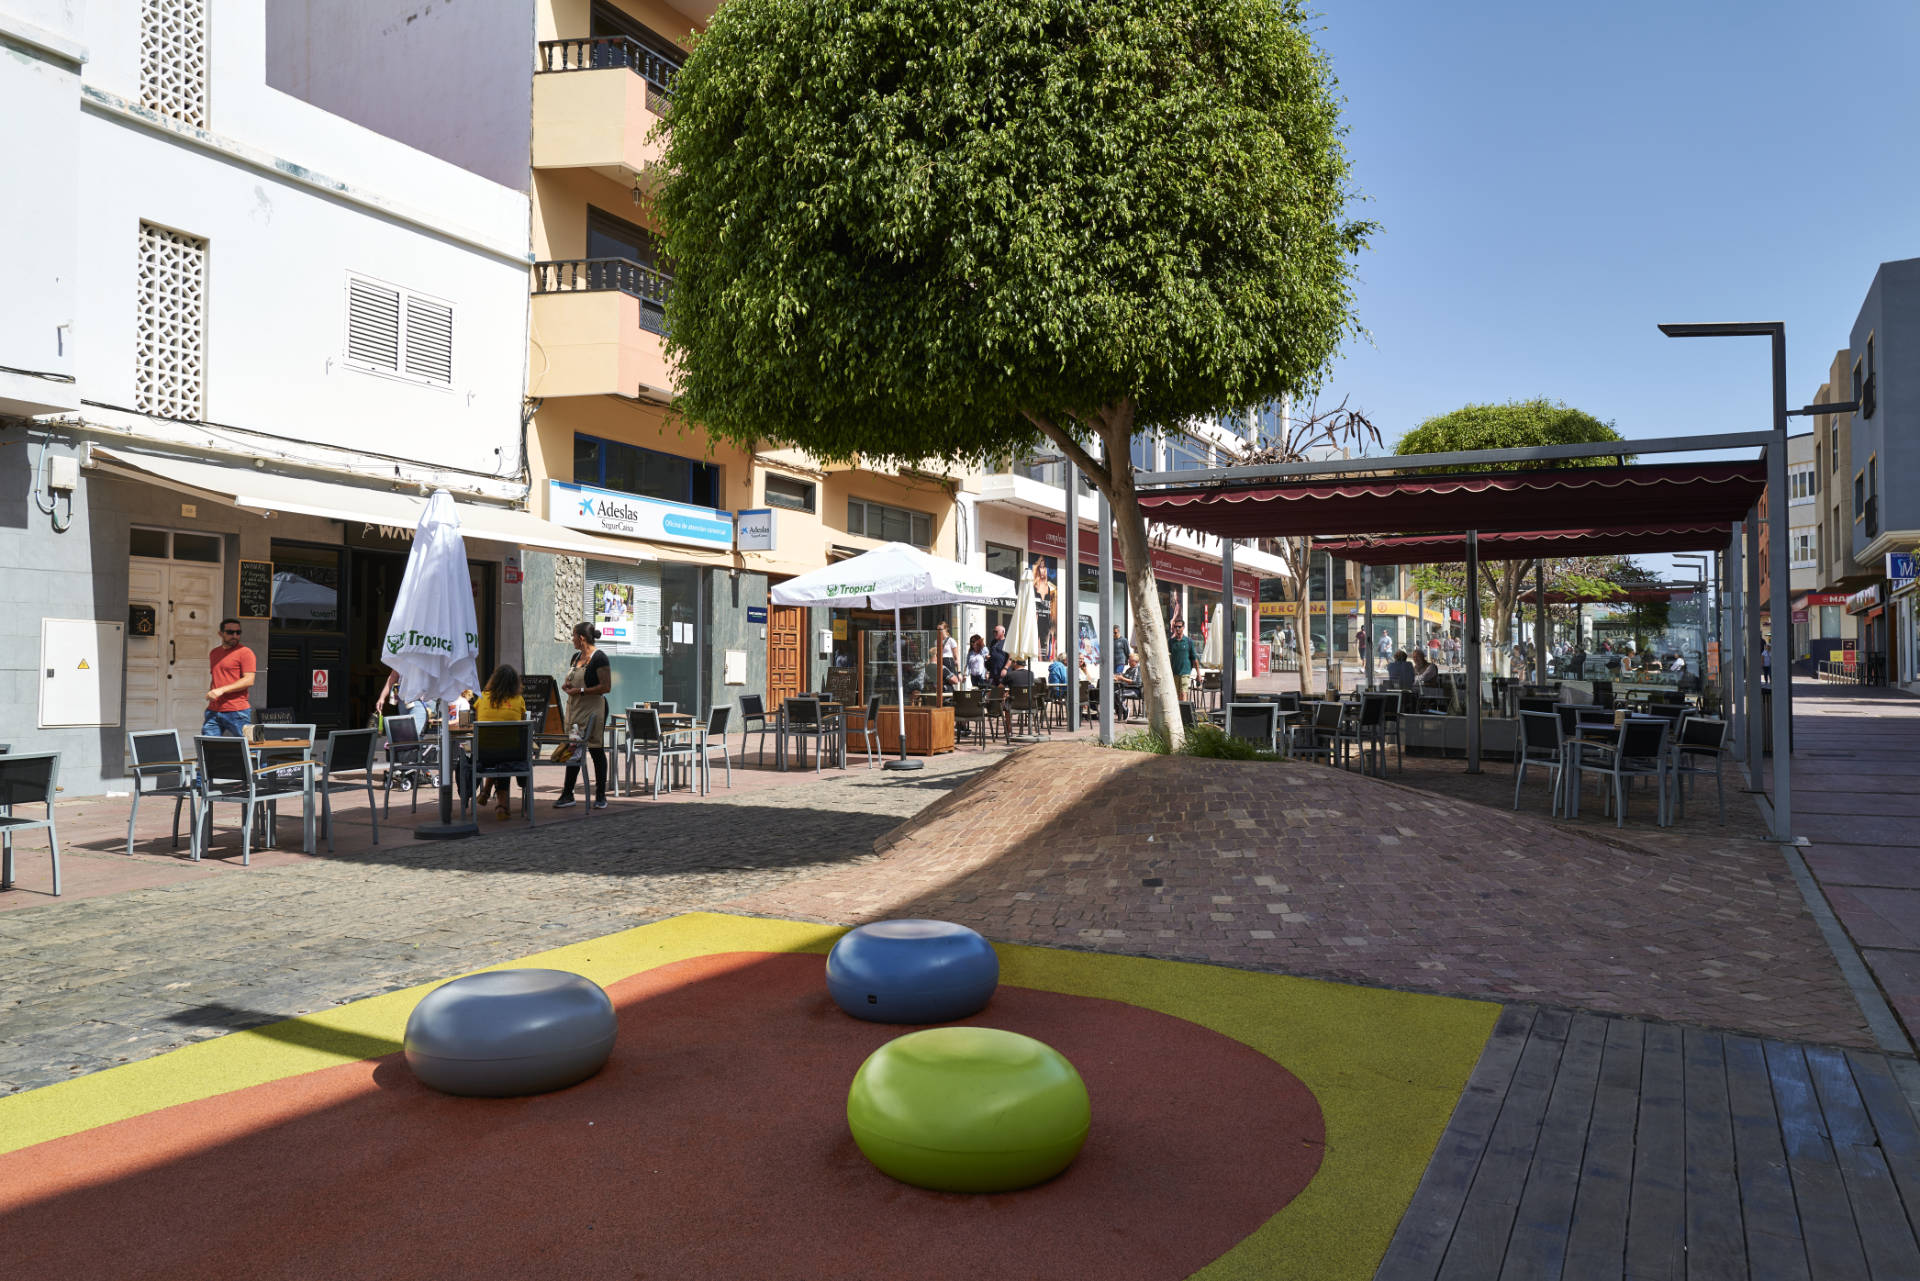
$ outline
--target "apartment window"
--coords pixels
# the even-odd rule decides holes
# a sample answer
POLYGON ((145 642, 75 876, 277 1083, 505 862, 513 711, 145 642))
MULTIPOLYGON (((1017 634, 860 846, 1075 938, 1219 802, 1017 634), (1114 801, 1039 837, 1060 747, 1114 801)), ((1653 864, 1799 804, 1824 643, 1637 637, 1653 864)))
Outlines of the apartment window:
POLYGON ((1790 487, 1790 499, 1795 502, 1811 500, 1818 495, 1817 470, 1801 470, 1790 473, 1789 479, 1790 487))
MULTIPOLYGON (((685 62, 687 52, 673 40, 645 25, 606 0, 595 0, 590 9, 590 30, 593 37, 624 37, 638 46, 641 52, 637 67, 656 88, 670 94, 674 75, 685 62)), ((630 61, 615 61, 623 55, 610 49, 598 65, 635 65, 630 61)))
POLYGON ((1854 483, 1853 516, 1856 522, 1864 517, 1867 496, 1866 473, 1863 471, 1855 474, 1854 483))
POLYGON ((765 502, 769 505, 809 513, 816 511, 816 485, 783 475, 767 473, 764 479, 765 502))
POLYGON ((347 315, 346 358, 349 366, 442 386, 451 386, 453 327, 452 304, 373 279, 350 274, 347 279, 347 315))
POLYGON ((1818 561, 1818 543, 1817 530, 1796 531, 1792 537, 1792 566, 1796 568, 1814 566, 1818 561))
POLYGON ((143 412, 176 419, 200 420, 204 414, 205 283, 208 241, 143 222, 139 225, 135 398, 136 407, 143 412))
POLYGON ((1857 403, 1861 398, 1864 382, 1863 377, 1863 362, 1856 359, 1852 371, 1852 399, 1857 403))
POLYGON ((1155 472, 1160 470, 1158 439, 1154 432, 1138 432, 1133 435, 1130 444, 1130 462, 1136 471, 1155 472))
POLYGON ((930 550, 932 545, 932 520, 929 514, 884 505, 855 498, 849 500, 848 531, 852 534, 885 541, 900 542, 930 550))
POLYGON ((640 496, 715 508, 720 490, 720 469, 714 465, 624 443, 576 433, 574 482, 640 496))
POLYGON ((1206 469, 1214 466, 1208 445, 1183 435, 1176 435, 1168 439, 1169 471, 1206 469))
POLYGON ((209 128, 207 83, 208 75, 207 5, 204 0, 140 0, 140 84, 142 105, 155 113, 201 129, 209 128))

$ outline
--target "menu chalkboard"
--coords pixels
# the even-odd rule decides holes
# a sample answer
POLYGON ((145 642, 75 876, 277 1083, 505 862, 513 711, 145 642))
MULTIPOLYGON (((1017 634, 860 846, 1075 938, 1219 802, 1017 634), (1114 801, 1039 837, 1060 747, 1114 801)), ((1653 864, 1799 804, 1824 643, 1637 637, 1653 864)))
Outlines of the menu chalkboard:
POLYGON ((833 700, 849 708, 859 706, 858 672, 852 668, 829 668, 824 676, 823 687, 833 700))
POLYGON ((273 570, 272 561, 240 560, 239 565, 239 578, 237 598, 237 617, 244 619, 266 619, 271 617, 273 570))

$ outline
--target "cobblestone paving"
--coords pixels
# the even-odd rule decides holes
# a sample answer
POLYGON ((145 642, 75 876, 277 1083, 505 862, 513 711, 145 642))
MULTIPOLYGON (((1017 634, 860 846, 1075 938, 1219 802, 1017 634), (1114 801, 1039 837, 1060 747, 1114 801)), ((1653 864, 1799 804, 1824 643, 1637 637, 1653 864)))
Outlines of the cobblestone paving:
POLYGON ((1864 1021, 1778 850, 1766 841, 1636 836, 1622 843, 1532 817, 1304 763, 1232 764, 1054 744, 1033 748, 935 806, 891 837, 881 865, 833 871, 737 901, 733 909, 850 924, 886 915, 927 915, 962 921, 999 940, 1209 961, 1395 987, 1639 1015, 1802 1040, 1871 1047, 1864 1021))
POLYGON ((858 769, 732 795, 718 789, 711 797, 452 843, 398 841, 335 860, 310 860, 0 915, 0 968, 9 978, 0 1002, 0 1093, 40 1086, 195 1041, 511 959, 770 888, 826 869, 876 860, 874 840, 1001 756, 997 753, 937 756, 912 779, 858 769))

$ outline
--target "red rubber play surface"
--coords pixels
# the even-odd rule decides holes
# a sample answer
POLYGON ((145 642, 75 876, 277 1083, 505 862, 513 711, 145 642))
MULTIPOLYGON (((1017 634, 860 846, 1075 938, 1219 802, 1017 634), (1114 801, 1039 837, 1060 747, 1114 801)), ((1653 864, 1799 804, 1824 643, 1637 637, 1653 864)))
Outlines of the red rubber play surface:
POLYGON ((569 1091, 523 1100, 454 1100, 419 1087, 398 1056, 348 1064, 136 1117, 0 1157, 0 1274, 54 1278, 564 1277, 571 1281, 601 1278, 1023 1277, 1182 1278, 1219 1256, 1300 1193, 1320 1166, 1324 1133, 1320 1108, 1302 1082, 1264 1055, 1196 1024, 1116 1002, 1003 986, 976 1023, 1027 1033, 1061 1050, 1084 1076, 1093 1102, 1093 1131, 1077 1163, 1056 1181, 996 1197, 935 1194, 901 1185, 870 1167, 845 1128, 845 1091, 867 1053, 910 1028, 866 1024, 843 1016, 826 997, 821 955, 732 952, 663 966, 612 985, 621 1035, 606 1070, 569 1091))

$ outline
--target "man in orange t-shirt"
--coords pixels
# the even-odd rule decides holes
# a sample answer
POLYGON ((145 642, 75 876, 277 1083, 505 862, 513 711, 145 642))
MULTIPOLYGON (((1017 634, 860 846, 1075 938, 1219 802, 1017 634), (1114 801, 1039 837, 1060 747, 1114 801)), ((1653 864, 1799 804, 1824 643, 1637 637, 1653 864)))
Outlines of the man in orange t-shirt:
POLYGON ((210 686, 207 692, 207 707, 202 732, 206 736, 243 736, 250 719, 250 690, 255 683, 256 659, 252 651, 241 643, 241 625, 238 619, 226 618, 220 624, 221 644, 210 652, 210 686))

